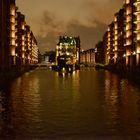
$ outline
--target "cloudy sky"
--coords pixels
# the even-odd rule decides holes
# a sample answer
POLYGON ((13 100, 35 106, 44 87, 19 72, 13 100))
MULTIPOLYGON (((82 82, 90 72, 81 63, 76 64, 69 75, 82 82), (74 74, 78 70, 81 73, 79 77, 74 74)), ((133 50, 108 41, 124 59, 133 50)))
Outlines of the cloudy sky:
POLYGON ((29 24, 36 37, 38 41, 39 50, 40 50, 42 54, 44 51, 54 50, 57 43, 60 35, 76 36, 80 36, 81 40, 81 45, 82 49, 86 49, 93 48, 98 41, 101 40, 104 33, 107 28, 107 25, 113 20, 114 14, 115 13, 121 8, 123 4, 123 0, 17 0, 17 5, 19 9, 22 13, 26 15, 26 20, 27 24, 29 24))

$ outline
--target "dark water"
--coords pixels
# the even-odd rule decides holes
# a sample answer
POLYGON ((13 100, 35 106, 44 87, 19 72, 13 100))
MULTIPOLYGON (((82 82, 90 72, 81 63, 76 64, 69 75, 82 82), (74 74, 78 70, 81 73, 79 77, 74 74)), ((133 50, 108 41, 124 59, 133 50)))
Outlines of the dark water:
POLYGON ((132 84, 132 83, 125 79, 122 79, 116 75, 104 70, 97 70, 86 68, 69 75, 64 76, 60 75, 56 72, 45 69, 38 69, 25 74, 22 76, 16 79, 3 90, 1 90, 0 95, 0 139, 13 140, 43 140, 57 139, 62 140, 88 140, 86 139, 95 140, 93 139, 100 140, 132 140, 140 140, 140 90, 137 85, 132 84))

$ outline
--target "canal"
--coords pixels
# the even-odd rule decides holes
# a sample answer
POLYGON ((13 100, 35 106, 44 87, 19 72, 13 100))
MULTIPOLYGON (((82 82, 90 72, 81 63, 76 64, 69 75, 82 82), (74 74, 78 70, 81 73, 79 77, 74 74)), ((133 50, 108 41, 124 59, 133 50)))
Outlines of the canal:
POLYGON ((107 140, 135 140, 140 139, 140 88, 133 83, 114 74, 104 70, 96 70, 92 68, 85 68, 72 74, 64 75, 60 75, 56 72, 44 68, 31 71, 14 80, 12 83, 7 84, 0 92, 0 139, 13 140, 50 140, 54 139, 65 140, 94 140, 92 139, 107 140))

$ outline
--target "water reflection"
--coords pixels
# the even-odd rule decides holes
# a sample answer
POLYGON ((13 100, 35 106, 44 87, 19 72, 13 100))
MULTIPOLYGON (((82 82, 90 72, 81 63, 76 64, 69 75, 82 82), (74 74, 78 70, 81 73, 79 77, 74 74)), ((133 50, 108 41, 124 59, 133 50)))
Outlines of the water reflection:
POLYGON ((105 87, 105 93, 106 107, 105 107, 107 114, 108 112, 107 119, 108 119, 107 124, 109 128, 110 128, 117 133, 121 134, 122 132, 131 134, 135 135, 136 134, 136 130, 139 130, 140 126, 140 125, 137 121, 136 108, 137 108, 136 101, 140 98, 135 94, 138 94, 139 93, 137 89, 133 87, 132 86, 129 82, 129 81, 125 79, 122 79, 113 73, 111 76, 109 72, 106 72, 105 87))
POLYGON ((135 138, 139 135, 140 131, 140 91, 137 87, 132 85, 128 80, 120 78, 120 77, 107 71, 91 69, 87 68, 88 69, 82 69, 71 74, 60 75, 59 73, 55 72, 45 69, 40 69, 27 73, 20 77, 15 80, 3 90, 0 93, 0 136, 6 139, 46 139, 59 138, 64 139, 67 137, 74 139, 90 138, 104 136, 116 136, 120 137, 124 136, 126 139, 130 136, 131 139, 135 138))

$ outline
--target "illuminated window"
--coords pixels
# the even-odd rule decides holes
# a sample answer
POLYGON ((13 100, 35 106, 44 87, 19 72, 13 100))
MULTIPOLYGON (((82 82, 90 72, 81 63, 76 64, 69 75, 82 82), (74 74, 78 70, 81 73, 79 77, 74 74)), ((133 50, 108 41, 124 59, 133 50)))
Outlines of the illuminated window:
POLYGON ((15 30, 15 25, 11 25, 11 30, 15 30))
POLYGON ((115 29, 119 28, 118 27, 117 22, 115 25, 115 29))
POLYGON ((117 58, 118 56, 116 52, 114 58, 117 58))
POLYGON ((15 17, 11 17, 10 20, 12 23, 15 23, 15 17))
POLYGON ((137 40, 140 40, 140 33, 138 33, 137 36, 137 40))
POLYGON ((15 7, 13 6, 11 6, 10 11, 11 15, 15 16, 16 12, 15 11, 15 7))
POLYGON ((14 38, 15 38, 15 32, 13 30, 11 33, 11 37, 14 38))
POLYGON ((116 31, 115 29, 115 35, 119 34, 118 33, 117 29, 116 31))
POLYGON ((11 55, 14 56, 15 56, 15 49, 13 48, 11 48, 11 55))
POLYGON ((138 46, 137 49, 137 53, 140 53, 140 46, 138 46))
POLYGON ((140 11, 140 3, 138 3, 137 6, 137 11, 140 11))
POLYGON ((22 42, 22 46, 26 45, 25 44, 23 40, 22 42))
POLYGON ((115 36, 115 40, 119 39, 117 38, 119 37, 115 36))
POLYGON ((126 30, 130 30, 132 27, 132 25, 130 23, 126 25, 126 30))
POLYGON ((127 38, 131 36, 132 34, 132 32, 131 31, 127 31, 126 34, 126 36, 127 38))
POLYGON ((126 10, 126 14, 128 15, 132 13, 132 8, 131 7, 127 7, 126 10))
POLYGON ((23 52, 22 54, 22 58, 25 58, 25 54, 23 52))
POLYGON ((130 0, 126 0, 126 4, 129 4, 130 2, 130 0))
POLYGON ((24 31, 25 27, 24 23, 22 23, 22 24, 22 28, 24 31))
POLYGON ((131 45, 132 44, 132 40, 131 39, 127 39, 126 41, 126 45, 131 45))
MULTIPOLYGON (((115 46, 119 45, 118 44, 117 40, 116 42, 115 40, 115 46)), ((115 50, 117 50, 117 47, 115 47, 115 50)))
POLYGON ((117 17, 115 17, 114 21, 116 22, 117 21, 117 17))
POLYGON ((137 19, 139 22, 140 18, 140 14, 137 14, 137 19))
POLYGON ((126 18, 126 22, 130 22, 132 19, 132 17, 131 16, 127 16, 126 18))
POLYGON ((15 43, 15 39, 11 39, 11 45, 13 45, 14 47, 15 43))
POLYGON ((140 30, 140 23, 137 23, 137 30, 140 30))
POLYGON ((131 55, 131 51, 130 50, 126 50, 126 56, 130 56, 131 55))
POLYGON ((22 51, 25 51, 25 49, 26 48, 22 47, 22 51))
POLYGON ((110 31, 110 28, 108 26, 108 31, 110 31))
POLYGON ((22 36, 22 40, 26 39, 24 38, 26 37, 22 36))

